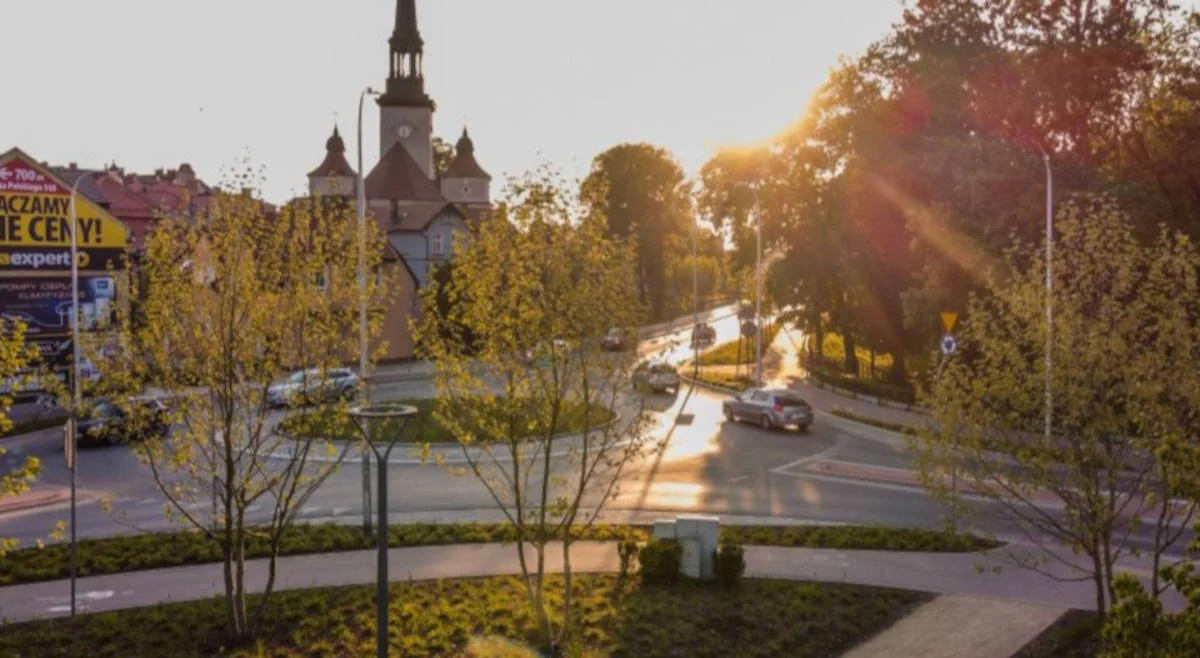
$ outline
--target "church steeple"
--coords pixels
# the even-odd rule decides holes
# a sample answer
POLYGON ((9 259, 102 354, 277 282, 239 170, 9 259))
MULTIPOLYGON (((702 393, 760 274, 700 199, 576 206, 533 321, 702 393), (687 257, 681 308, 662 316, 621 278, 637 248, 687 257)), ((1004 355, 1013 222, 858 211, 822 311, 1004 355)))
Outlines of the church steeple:
POLYGON ((434 108, 434 103, 424 91, 423 59, 423 41, 418 27, 415 0, 397 0, 395 28, 389 42, 390 49, 389 72, 385 93, 378 101, 382 107, 425 107, 434 108))

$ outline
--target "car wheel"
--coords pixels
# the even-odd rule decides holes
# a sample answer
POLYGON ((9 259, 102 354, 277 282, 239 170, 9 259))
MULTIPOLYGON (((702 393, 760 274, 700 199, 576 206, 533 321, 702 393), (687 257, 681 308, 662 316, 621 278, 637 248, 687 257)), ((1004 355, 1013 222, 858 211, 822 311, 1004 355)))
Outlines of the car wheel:
POLYGON ((762 417, 760 422, 761 426, 764 430, 771 431, 774 429, 774 424, 769 415, 765 414, 762 417))
POLYGON ((724 410, 724 416, 727 421, 731 423, 737 421, 731 408, 725 406, 724 410))
POLYGON ((799 426, 799 431, 803 433, 807 433, 809 430, 810 425, 805 424, 807 425, 803 425, 799 426))

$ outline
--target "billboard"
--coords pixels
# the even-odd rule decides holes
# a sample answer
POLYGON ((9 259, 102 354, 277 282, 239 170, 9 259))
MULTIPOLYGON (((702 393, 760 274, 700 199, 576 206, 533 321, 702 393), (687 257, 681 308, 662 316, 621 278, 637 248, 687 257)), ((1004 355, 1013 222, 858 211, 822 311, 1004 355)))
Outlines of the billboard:
MULTIPOLYGON (((0 317, 25 322, 27 335, 32 338, 43 336, 69 335, 71 326, 71 280, 66 277, 37 277, 0 279, 0 317)), ((110 276, 80 276, 79 281, 80 328, 84 330, 91 330, 111 319, 116 303, 116 280, 110 276)))
MULTIPOLYGON (((71 221, 71 190, 15 149, 0 158, 0 272, 14 270, 57 271, 70 270, 71 221)), ((129 238, 126 227, 82 194, 75 194, 76 231, 80 269, 103 270, 124 267, 124 256, 129 238)))

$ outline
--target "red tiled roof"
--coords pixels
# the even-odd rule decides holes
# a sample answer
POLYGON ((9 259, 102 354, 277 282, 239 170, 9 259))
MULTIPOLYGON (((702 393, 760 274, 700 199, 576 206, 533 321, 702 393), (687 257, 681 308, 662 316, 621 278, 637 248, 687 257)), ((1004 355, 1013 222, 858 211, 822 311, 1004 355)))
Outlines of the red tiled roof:
POLYGON ((446 202, 435 182, 428 178, 401 143, 397 142, 381 159, 365 180, 365 193, 368 198, 408 201, 446 202))
POLYGON ((309 177, 324 177, 341 176, 352 177, 356 176, 356 172, 350 167, 343 153, 329 151, 323 161, 318 167, 308 174, 309 177))

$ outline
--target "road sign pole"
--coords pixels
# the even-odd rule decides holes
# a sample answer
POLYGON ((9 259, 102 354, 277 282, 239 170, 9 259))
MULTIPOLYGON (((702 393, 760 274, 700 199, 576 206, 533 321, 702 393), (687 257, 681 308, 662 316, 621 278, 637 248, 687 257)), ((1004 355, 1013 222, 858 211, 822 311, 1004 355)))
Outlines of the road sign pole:
MULTIPOLYGON (((79 184, 84 180, 86 174, 78 177, 73 184, 70 197, 70 212, 69 225, 70 229, 71 285, 72 295, 71 318, 73 401, 70 418, 72 444, 76 441, 76 433, 81 402, 80 359, 79 290, 77 221, 77 200, 79 184)), ((76 616, 77 540, 76 519, 77 456, 73 444, 70 469, 70 617, 76 616)))

